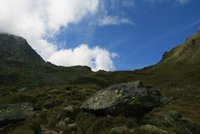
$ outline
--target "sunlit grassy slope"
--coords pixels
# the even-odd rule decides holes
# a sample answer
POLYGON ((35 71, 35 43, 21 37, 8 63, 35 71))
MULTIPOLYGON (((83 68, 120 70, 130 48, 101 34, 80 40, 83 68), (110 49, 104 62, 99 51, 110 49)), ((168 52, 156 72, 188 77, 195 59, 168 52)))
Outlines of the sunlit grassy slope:
POLYGON ((170 51, 163 54, 162 60, 158 63, 140 70, 130 71, 120 71, 112 72, 106 73, 108 72, 98 72, 93 75, 98 78, 104 80, 111 83, 115 83, 120 82, 134 80, 141 80, 149 84, 156 86, 167 87, 180 86, 195 85, 199 86, 200 84, 200 32, 198 32, 189 38, 182 44, 178 46, 170 51))

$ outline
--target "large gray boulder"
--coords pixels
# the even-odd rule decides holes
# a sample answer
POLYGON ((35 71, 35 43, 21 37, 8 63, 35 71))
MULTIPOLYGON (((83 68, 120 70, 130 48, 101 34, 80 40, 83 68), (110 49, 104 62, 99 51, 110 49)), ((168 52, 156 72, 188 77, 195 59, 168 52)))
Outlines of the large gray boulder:
POLYGON ((95 94, 90 98, 84 102, 82 103, 81 108, 86 111, 91 112, 98 114, 122 114, 127 116, 131 116, 140 117, 149 112, 153 108, 157 106, 160 106, 163 102, 163 98, 160 93, 159 90, 154 89, 151 87, 145 87, 141 81, 136 81, 132 82, 124 83, 114 85, 109 87, 102 91, 100 91, 95 94))
POLYGON ((32 116, 34 113, 33 107, 30 104, 26 103, 19 103, 17 104, 4 104, 0 105, 0 127, 2 127, 10 123, 14 123, 19 122, 25 120, 27 116, 32 116))

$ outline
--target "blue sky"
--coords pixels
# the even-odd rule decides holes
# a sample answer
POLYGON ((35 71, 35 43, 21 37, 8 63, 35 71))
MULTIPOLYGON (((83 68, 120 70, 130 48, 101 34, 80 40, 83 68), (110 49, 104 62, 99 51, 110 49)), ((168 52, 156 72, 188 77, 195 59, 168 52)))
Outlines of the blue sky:
POLYGON ((168 51, 181 43, 187 38, 194 34, 200 26, 200 1, 196 0, 191 0, 185 3, 180 3, 172 0, 158 1, 142 1, 136 0, 130 5, 124 5, 118 0, 114 2, 110 1, 105 2, 107 15, 112 16, 117 16, 120 18, 124 17, 130 20, 134 24, 125 24, 127 23, 104 25, 102 26, 94 24, 93 20, 96 20, 95 16, 91 16, 85 19, 81 22, 77 24, 71 24, 67 30, 63 29, 61 33, 57 37, 57 42, 67 42, 65 43, 61 43, 62 47, 64 46, 73 48, 82 43, 90 44, 90 46, 97 45, 110 51, 117 53, 118 57, 114 58, 115 66, 117 70, 130 70, 140 68, 157 63, 161 58, 164 51, 168 51))
POLYGON ((93 71, 102 70, 112 71, 115 70, 131 70, 145 67, 157 63, 161 58, 163 53, 171 49, 180 44, 195 33, 200 26, 200 0, 83 0, 14 0, 0 0, 0 33, 9 33, 24 37, 35 51, 36 49, 43 59, 57 65, 64 66, 85 65, 91 67, 93 71))

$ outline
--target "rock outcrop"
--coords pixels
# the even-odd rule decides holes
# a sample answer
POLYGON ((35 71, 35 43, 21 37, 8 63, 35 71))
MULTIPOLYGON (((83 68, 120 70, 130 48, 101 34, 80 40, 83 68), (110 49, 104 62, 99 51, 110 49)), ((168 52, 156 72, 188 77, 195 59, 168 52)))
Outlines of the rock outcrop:
POLYGON ((98 114, 111 114, 115 115, 118 114, 122 114, 128 116, 133 116, 138 117, 142 116, 147 113, 155 107, 161 105, 163 100, 159 90, 154 89, 150 87, 147 87, 143 86, 142 82, 138 81, 133 81, 135 82, 130 82, 126 83, 116 84, 107 88, 107 89, 98 92, 90 98, 84 102, 82 104, 81 108, 86 111, 92 112, 98 114))
POLYGON ((17 104, 4 104, 0 105, 0 127, 6 126, 7 125, 11 123, 14 123, 19 122, 25 120, 27 116, 31 116, 35 113, 34 112, 32 105, 31 107, 30 104, 26 103, 21 103, 17 104))

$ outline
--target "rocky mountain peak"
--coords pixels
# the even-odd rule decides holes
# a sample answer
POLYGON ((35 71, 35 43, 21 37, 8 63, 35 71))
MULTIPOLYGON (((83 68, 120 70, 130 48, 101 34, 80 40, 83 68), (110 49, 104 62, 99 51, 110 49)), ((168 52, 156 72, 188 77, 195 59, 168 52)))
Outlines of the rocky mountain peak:
POLYGON ((36 61, 38 63, 44 63, 44 61, 32 48, 25 39, 19 36, 17 36, 9 34, 0 34, 0 45, 1 49, 0 50, 0 56, 1 62, 8 63, 17 62, 24 63, 22 62, 32 61, 36 61))

